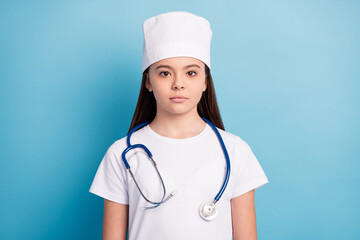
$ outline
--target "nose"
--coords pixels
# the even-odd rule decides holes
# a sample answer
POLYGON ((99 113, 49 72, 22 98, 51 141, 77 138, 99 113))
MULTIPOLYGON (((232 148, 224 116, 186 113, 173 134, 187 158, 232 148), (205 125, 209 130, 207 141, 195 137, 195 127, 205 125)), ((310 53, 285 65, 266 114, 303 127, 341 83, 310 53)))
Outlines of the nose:
POLYGON ((172 87, 173 90, 181 90, 185 88, 184 83, 181 77, 180 78, 178 74, 177 76, 174 77, 174 81, 172 87))

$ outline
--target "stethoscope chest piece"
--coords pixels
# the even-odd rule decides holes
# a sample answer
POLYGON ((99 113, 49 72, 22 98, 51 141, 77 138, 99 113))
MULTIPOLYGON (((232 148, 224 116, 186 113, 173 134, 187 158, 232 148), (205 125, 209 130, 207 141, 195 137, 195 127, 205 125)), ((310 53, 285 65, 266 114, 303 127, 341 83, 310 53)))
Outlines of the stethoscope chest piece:
POLYGON ((202 204, 199 209, 199 213, 202 218, 207 221, 213 220, 217 215, 217 207, 215 203, 213 202, 206 202, 202 204))

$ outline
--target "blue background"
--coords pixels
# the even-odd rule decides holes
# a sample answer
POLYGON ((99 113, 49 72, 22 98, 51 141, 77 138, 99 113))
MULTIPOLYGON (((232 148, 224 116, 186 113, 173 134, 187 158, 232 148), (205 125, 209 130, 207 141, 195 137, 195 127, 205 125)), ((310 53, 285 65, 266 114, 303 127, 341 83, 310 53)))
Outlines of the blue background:
POLYGON ((355 0, 321 1, 310 0, 298 1, 273 0, 237 1, 122 1, 68 0, 64 1, 0 1, 0 103, 1 113, 0 158, 0 239, 101 239, 103 199, 88 192, 91 183, 101 159, 112 142, 126 135, 135 107, 141 80, 142 37, 142 21, 160 13, 177 10, 189 11, 209 19, 213 30, 212 53, 212 71, 221 112, 227 131, 237 134, 249 143, 271 182, 256 192, 257 219, 259 239, 360 239, 359 145, 360 99, 360 2, 355 0))

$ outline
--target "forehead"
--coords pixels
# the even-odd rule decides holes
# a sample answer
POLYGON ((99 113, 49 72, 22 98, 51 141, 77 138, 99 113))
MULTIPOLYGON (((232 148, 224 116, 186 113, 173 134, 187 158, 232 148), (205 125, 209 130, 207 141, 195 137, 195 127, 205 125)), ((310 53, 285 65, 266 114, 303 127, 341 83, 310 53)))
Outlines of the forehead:
POLYGON ((169 58, 163 59, 151 65, 151 68, 155 68, 161 65, 166 65, 175 68, 181 68, 190 65, 195 64, 199 66, 200 68, 204 68, 205 66, 203 62, 202 61, 192 57, 171 57, 173 58, 169 58))

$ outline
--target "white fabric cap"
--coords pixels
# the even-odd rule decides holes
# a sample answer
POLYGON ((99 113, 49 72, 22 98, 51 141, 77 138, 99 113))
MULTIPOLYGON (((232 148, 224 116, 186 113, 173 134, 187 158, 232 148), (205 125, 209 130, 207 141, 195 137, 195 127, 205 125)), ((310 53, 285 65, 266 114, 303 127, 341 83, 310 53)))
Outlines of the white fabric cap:
POLYGON ((148 19, 143 22, 144 41, 142 70, 143 72, 152 64, 160 60, 172 57, 193 57, 203 61, 210 69, 210 47, 212 32, 209 22, 204 18, 187 12, 179 11, 160 14, 148 19))

